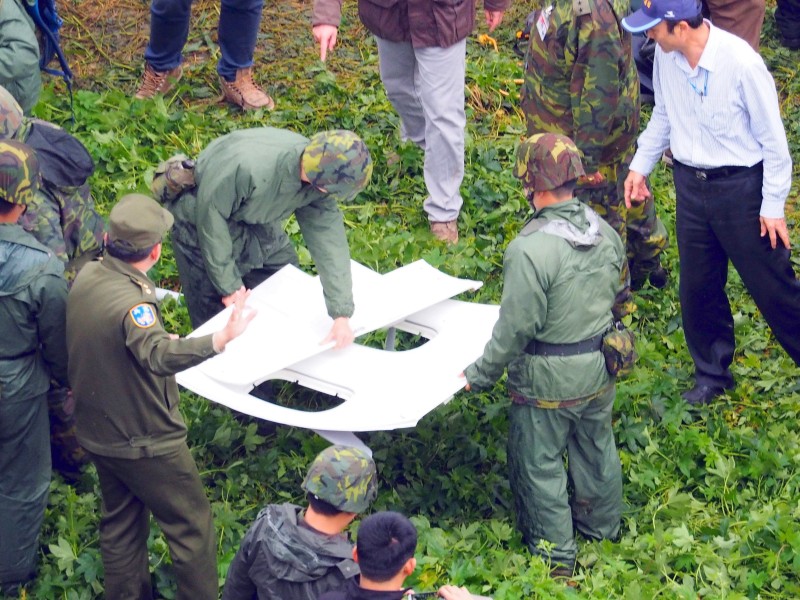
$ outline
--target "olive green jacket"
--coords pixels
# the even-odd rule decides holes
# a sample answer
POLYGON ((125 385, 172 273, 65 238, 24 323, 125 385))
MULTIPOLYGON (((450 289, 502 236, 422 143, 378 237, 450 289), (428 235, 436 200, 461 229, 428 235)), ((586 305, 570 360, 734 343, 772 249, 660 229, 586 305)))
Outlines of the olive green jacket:
POLYGON ((300 159, 309 139, 292 132, 271 127, 236 131, 216 139, 198 157, 195 173, 197 187, 195 194, 186 194, 170 208, 178 221, 189 221, 196 229, 198 245, 203 256, 208 277, 222 296, 231 294, 243 285, 242 275, 267 263, 273 238, 270 226, 283 224, 293 213, 319 274, 329 315, 333 318, 352 315, 354 309, 349 250, 341 212, 335 200, 300 180, 300 159))
POLYGON ((590 338, 608 329, 612 322, 611 307, 621 286, 620 277, 625 251, 619 236, 589 207, 573 199, 540 210, 507 249, 504 260, 504 283, 499 318, 482 356, 465 370, 466 378, 474 390, 490 388, 508 367, 508 388, 512 395, 542 406, 556 407, 563 401, 588 401, 612 382, 600 351, 570 356, 543 356, 527 354, 524 349, 531 340, 552 343, 574 343, 590 338))
POLYGON ((20 2, 25 0, 0 0, 0 82, 18 102, 27 116, 38 101, 42 85, 39 65, 40 53, 35 31, 35 25, 20 2))
POLYGON ((215 354, 211 335, 189 339, 171 339, 163 327, 155 294, 155 285, 140 271, 120 260, 105 255, 102 259, 88 264, 79 272, 70 292, 67 305, 67 340, 69 359, 69 376, 76 402, 77 435, 82 446, 93 453, 110 457, 131 459, 156 456, 169 452, 185 442, 186 428, 178 407, 180 394, 173 374, 200 363, 215 354))
POLYGON ((63 274, 63 265, 52 253, 16 224, 0 224, 0 336, 0 398, 4 403, 11 400, 22 401, 44 393, 49 389, 51 377, 64 387, 67 383, 67 356, 65 338, 65 318, 67 289, 63 274))

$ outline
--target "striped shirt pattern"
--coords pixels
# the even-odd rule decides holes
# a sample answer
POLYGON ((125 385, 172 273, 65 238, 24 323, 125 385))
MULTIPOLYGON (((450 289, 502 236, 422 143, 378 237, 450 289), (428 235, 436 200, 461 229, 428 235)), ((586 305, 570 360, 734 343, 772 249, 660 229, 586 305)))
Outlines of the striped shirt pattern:
POLYGON ((784 217, 784 204, 791 185, 792 164, 774 82, 761 57, 745 41, 706 22, 710 29, 707 43, 696 68, 692 69, 685 57, 678 51, 665 53, 657 45, 653 77, 655 97, 655 106, 647 128, 638 139, 638 149, 630 169, 641 174, 648 175, 665 149, 671 148, 674 158, 682 163, 699 169, 729 166, 752 166, 763 160, 764 170, 761 216, 775 218, 784 217))

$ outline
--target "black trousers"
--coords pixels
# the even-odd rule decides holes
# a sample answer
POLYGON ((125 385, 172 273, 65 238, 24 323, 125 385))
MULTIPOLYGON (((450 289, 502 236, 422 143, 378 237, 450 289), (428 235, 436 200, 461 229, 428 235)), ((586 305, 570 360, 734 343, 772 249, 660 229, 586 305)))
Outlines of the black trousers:
POLYGON ((794 361, 800 365, 800 285, 789 259, 790 253, 779 240, 777 249, 771 249, 768 237, 760 237, 759 213, 762 200, 763 166, 759 164, 731 175, 702 179, 694 169, 675 162, 674 174, 677 202, 676 228, 681 271, 679 288, 683 325, 688 347, 696 368, 696 383, 703 385, 733 387, 733 378, 729 370, 735 347, 733 318, 725 289, 730 259, 777 339, 794 361))

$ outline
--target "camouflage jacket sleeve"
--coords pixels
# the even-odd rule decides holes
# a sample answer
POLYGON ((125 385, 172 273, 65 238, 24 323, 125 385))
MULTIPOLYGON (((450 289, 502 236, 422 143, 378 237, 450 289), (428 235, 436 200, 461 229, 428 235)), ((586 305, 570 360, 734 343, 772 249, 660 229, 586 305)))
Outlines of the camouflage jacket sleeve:
POLYGON ((0 4, 0 54, 0 84, 8 90, 20 104, 24 113, 28 114, 38 100, 41 88, 41 79, 39 67, 39 48, 33 24, 18 0, 3 0, 0 4))
POLYGON ((620 63, 623 46, 620 41, 622 33, 611 6, 610 2, 597 2, 593 7, 593 13, 575 17, 575 34, 565 52, 573 58, 570 88, 572 101, 573 139, 584 155, 584 166, 587 173, 593 173, 598 170, 602 151, 615 126, 619 100, 620 63))
POLYGON ((305 242, 314 261, 322 284, 328 314, 332 318, 353 316, 354 308, 350 262, 350 255, 341 211, 335 201, 324 195, 319 200, 294 211, 305 242))
POLYGON ((330 25, 339 26, 341 20, 342 0, 315 0, 312 12, 312 26, 323 25, 323 24, 330 25))
POLYGON ((465 370, 466 379, 474 390, 488 389, 498 380, 511 360, 523 352, 525 347, 542 327, 547 316, 547 298, 546 291, 550 277, 547 270, 536 264, 536 258, 525 253, 518 239, 510 244, 506 252, 503 269, 503 290, 498 321, 494 327, 490 341, 486 345, 482 356, 465 370))

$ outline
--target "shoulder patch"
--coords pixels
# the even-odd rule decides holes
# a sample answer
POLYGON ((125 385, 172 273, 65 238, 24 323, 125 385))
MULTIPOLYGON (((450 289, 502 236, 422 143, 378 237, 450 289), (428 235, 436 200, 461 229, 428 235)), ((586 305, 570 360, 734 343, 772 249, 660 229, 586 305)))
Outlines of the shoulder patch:
POLYGON ((129 313, 134 323, 141 328, 148 328, 152 326, 156 323, 156 315, 152 305, 147 303, 143 303, 137 305, 130 310, 129 313))

